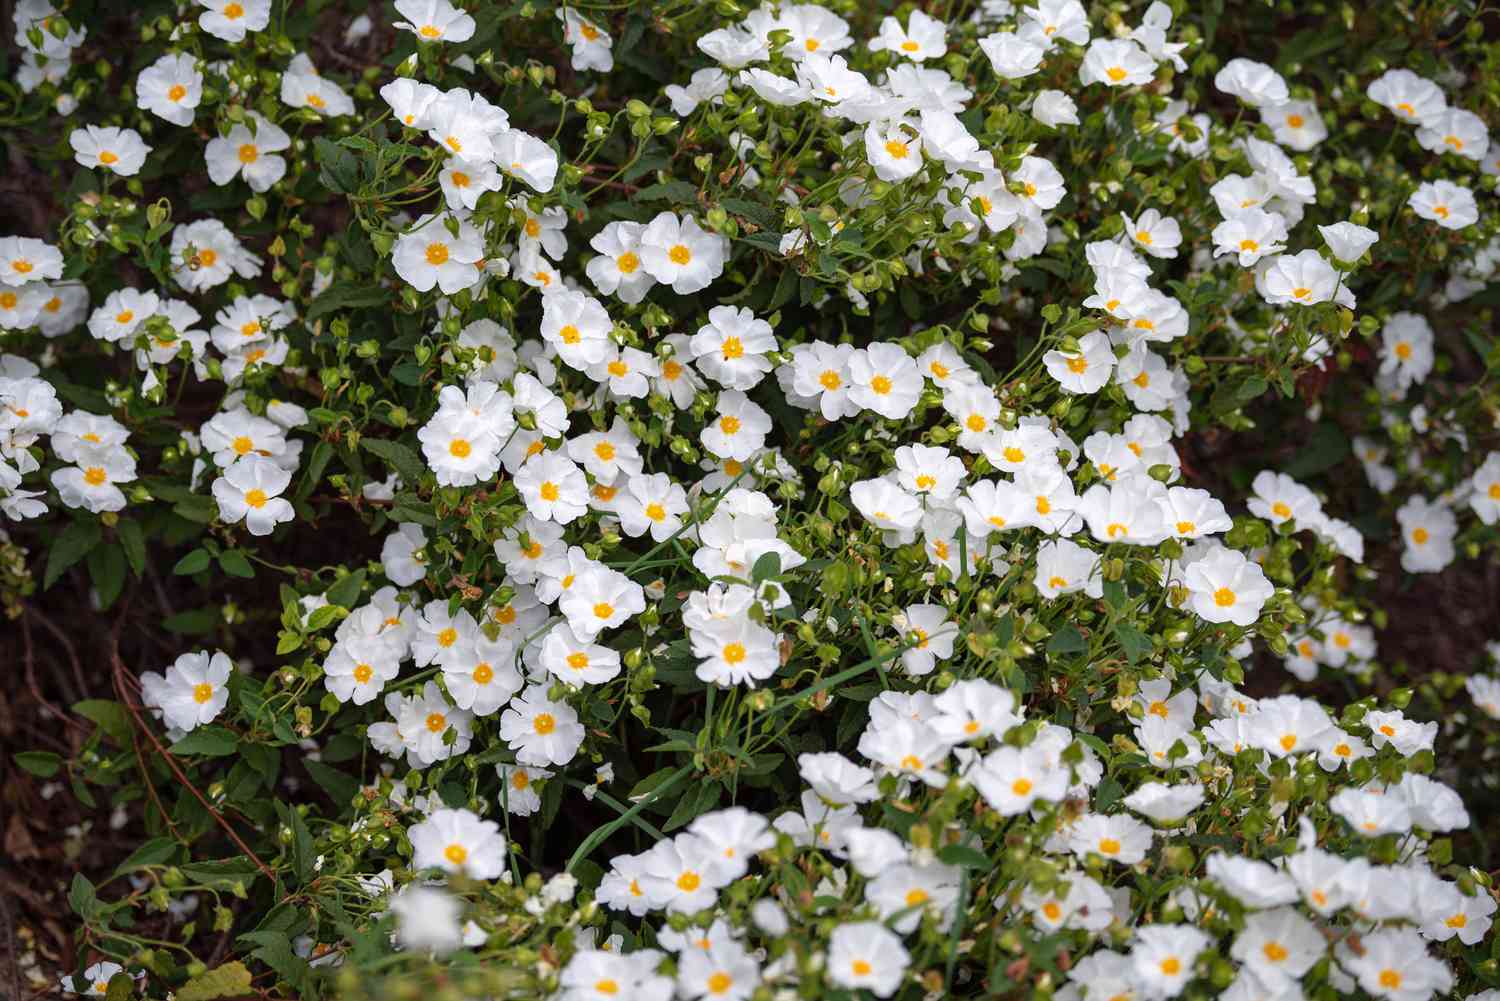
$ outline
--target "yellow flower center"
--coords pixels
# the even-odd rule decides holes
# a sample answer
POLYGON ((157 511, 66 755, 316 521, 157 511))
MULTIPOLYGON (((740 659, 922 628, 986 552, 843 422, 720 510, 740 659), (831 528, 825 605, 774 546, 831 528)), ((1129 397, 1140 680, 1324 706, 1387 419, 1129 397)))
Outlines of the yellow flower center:
POLYGON ((238 159, 243 164, 252 164, 258 160, 259 154, 257 147, 253 144, 247 143, 239 146, 238 151, 238 159))
POLYGON ((668 256, 671 262, 679 266, 686 266, 692 259, 692 254, 690 250, 686 245, 680 244, 676 244, 669 249, 668 256))
POLYGON ((1236 594, 1230 589, 1226 587, 1220 587, 1213 594, 1215 604, 1221 607, 1228 607, 1233 605, 1236 600, 1236 594))
POLYGON ((374 675, 373 668, 368 663, 360 663, 354 668, 353 675, 357 683, 362 684, 368 683, 374 675))
POLYGON ((1393 990, 1399 988, 1403 980, 1402 975, 1394 969, 1386 968, 1379 975, 1378 981, 1381 987, 1393 990))
POLYGON ((1279 740, 1279 744, 1285 752, 1289 752, 1297 745, 1297 736, 1294 734, 1285 734, 1279 740))
POLYGON ((1292 512, 1289 506, 1283 502, 1277 501, 1271 507, 1272 513, 1279 518, 1285 519, 1292 517, 1292 512))
POLYGON ((445 648, 453 645, 458 640, 458 634, 456 629, 452 627, 447 627, 439 632, 436 637, 439 645, 445 648))
POLYGON ((486 662, 482 662, 477 665, 472 673, 472 678, 476 684, 487 685, 493 680, 494 672, 490 664, 486 662))
POLYGON ((730 664, 737 664, 745 660, 747 653, 745 647, 737 641, 726 645, 723 649, 722 654, 724 660, 730 664))
POLYGON ((870 382, 870 387, 872 391, 880 395, 886 395, 890 393, 893 387, 891 379, 883 375, 875 375, 870 382))
POLYGON ((640 268, 640 259, 638 255, 631 251, 626 251, 616 260, 617 268, 621 273, 627 275, 635 273, 640 268))
POLYGON ((1292 290, 1292 295, 1294 298, 1301 299, 1307 298, 1311 293, 1310 288, 1304 287, 1297 287, 1292 290))
POLYGON ((263 507, 267 502, 268 498, 265 492, 258 488, 253 488, 245 493, 244 498, 245 503, 252 508, 259 509, 263 507))
POLYGON ((929 895, 925 891, 920 888, 912 888, 906 895, 904 899, 906 906, 910 907, 922 905, 929 899, 929 895))
POLYGON ((1014 795, 1021 796, 1027 795, 1033 787, 1032 782, 1024 778, 1018 778, 1012 785, 1011 790, 1014 795))
POLYGON ((98 160, 105 165, 111 165, 118 162, 119 158, 116 154, 108 150, 102 150, 98 155, 98 160))
POLYGON ((557 723, 550 713, 543 712, 538 714, 534 717, 533 724, 534 731, 538 734, 545 736, 553 732, 557 723))
POLYGON ((1107 855, 1117 855, 1121 848, 1120 842, 1114 838, 1108 837, 1103 837, 1098 843, 1098 850, 1100 854, 1107 855))
POLYGON ((175 103, 180 101, 187 95, 187 90, 182 84, 175 84, 167 91, 167 96, 169 100, 175 103))
POLYGON ((687 870, 682 873, 676 880, 676 886, 683 891, 690 893, 696 891, 699 887, 701 883, 701 877, 695 871, 687 870))
POLYGON ((1412 540, 1419 545, 1425 545, 1428 541, 1430 537, 1429 533, 1425 528, 1419 527, 1412 531, 1412 540))
POLYGON ((1060 906, 1057 902, 1049 900, 1042 908, 1043 915, 1050 921, 1056 922, 1062 917, 1062 910, 1060 906))
POLYGON ((898 160, 904 159, 908 156, 909 152, 908 144, 902 141, 894 140, 890 140, 885 143, 885 148, 889 156, 898 160))
POLYGON ((1289 953, 1287 949, 1278 942, 1274 941, 1269 941, 1264 945, 1262 950, 1267 959, 1273 962, 1279 963, 1288 958, 1289 953))
POLYGON ((737 434, 741 427, 741 423, 739 419, 732 415, 725 415, 718 421, 721 432, 731 436, 737 434))
POLYGON ((856 976, 863 977, 870 975, 872 971, 872 967, 870 963, 862 959, 854 959, 851 964, 852 973, 856 976))
POLYGON ((1304 119, 1301 115, 1295 114, 1291 114, 1286 117, 1286 124, 1290 127, 1296 129, 1303 127, 1304 123, 1304 119))
POLYGON ((444 715, 440 713, 433 712, 426 717, 425 726, 430 732, 437 733, 443 732, 447 727, 446 719, 444 715))
POLYGON ((841 387, 842 383, 842 379, 838 372, 831 369, 827 369, 819 377, 819 383, 826 390, 831 391, 835 391, 841 387))
POLYGON ((449 251, 447 245, 439 242, 435 242, 427 246, 425 253, 425 259, 428 264, 434 266, 441 266, 449 260, 449 251))
POLYGON ((471 443, 465 439, 461 438, 456 438, 450 443, 449 452, 453 457, 461 459, 466 458, 471 454, 472 448, 471 443))
POLYGON ((195 702, 199 704, 204 704, 208 702, 212 699, 214 692, 213 686, 209 683, 203 682, 196 685, 193 690, 193 697, 195 702))
POLYGON ((614 459, 616 454, 616 450, 612 442, 606 440, 602 440, 595 445, 593 450, 596 456, 603 461, 609 461, 614 459))
POLYGON ((230 20, 236 20, 244 16, 244 9, 238 2, 230 2, 223 7, 222 12, 223 16, 230 20))
POLYGON ((589 666, 589 656, 585 653, 580 651, 569 654, 566 658, 566 662, 569 667, 574 670, 581 670, 589 666))
POLYGON ((1159 963, 1159 968, 1164 975, 1170 976, 1174 976, 1180 972, 1181 968, 1181 962, 1175 957, 1168 957, 1159 963))
POLYGON ((717 971, 708 978, 707 987, 710 993, 717 994, 721 994, 729 990, 733 983, 733 979, 726 973, 722 971, 717 971))
POLYGON ((309 92, 305 97, 306 103, 313 108, 321 110, 326 108, 326 103, 322 97, 316 93, 309 92))
POLYGON ((545 500, 551 502, 558 500, 560 493, 558 486, 551 481, 545 481, 541 486, 539 490, 540 497, 545 500))
POLYGON ((1118 83, 1124 80, 1128 76, 1127 72, 1123 67, 1113 66, 1106 69, 1106 74, 1112 82, 1118 83))
POLYGON ((444 854, 448 861, 455 865, 463 865, 468 857, 468 853, 465 847, 457 843, 452 843, 445 848, 444 854))
POLYGON ((107 477, 105 470, 101 467, 87 467, 84 472, 84 479, 87 484, 91 486, 99 486, 105 484, 107 477))
POLYGON ((440 37, 442 33, 441 30, 434 25, 426 24, 419 29, 419 33, 423 38, 434 39, 440 37))
POLYGON ((916 42, 909 39, 900 43, 900 48, 904 51, 910 53, 919 51, 920 45, 916 42))

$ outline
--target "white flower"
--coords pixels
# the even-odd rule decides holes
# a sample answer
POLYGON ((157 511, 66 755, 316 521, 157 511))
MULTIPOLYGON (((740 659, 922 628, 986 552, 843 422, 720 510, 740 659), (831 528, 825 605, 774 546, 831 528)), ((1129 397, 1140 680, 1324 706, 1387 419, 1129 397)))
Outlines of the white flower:
POLYGON ((1288 101, 1289 91, 1285 81, 1271 66, 1241 57, 1229 60, 1216 74, 1214 82, 1217 89, 1238 98, 1246 104, 1256 107, 1283 105, 1288 101))
POLYGON ((1135 42, 1128 39, 1096 39, 1090 43, 1079 70, 1079 79, 1084 84, 1102 83, 1111 87, 1117 87, 1148 84, 1154 77, 1157 63, 1135 42))
POLYGON ((448 892, 414 883, 406 886, 390 897, 388 907, 397 918, 396 939, 406 949, 431 952, 439 955, 451 952, 462 944, 463 934, 460 919, 463 912, 463 902, 448 892))
POLYGON ((233 665, 228 656, 220 651, 183 653, 166 671, 164 677, 148 672, 142 677, 143 701, 155 708, 159 708, 168 724, 178 730, 189 731, 216 718, 226 705, 228 698, 227 684, 233 665), (148 688, 146 681, 152 678, 152 683, 148 688))
POLYGON ((72 131, 69 136, 69 142, 74 151, 75 161, 86 168, 103 168, 121 176, 132 176, 139 172, 152 148, 143 142, 139 133, 132 129, 87 125, 72 131))
POLYGON ((530 513, 539 520, 567 524, 584 514, 587 509, 588 486, 582 470, 569 458, 556 452, 544 451, 527 460, 514 477, 514 483, 530 513))
POLYGON ((427 43, 440 41, 457 43, 466 41, 473 36, 476 26, 475 19, 446 0, 395 0, 396 12, 407 20, 394 22, 395 28, 412 32, 420 42, 427 43))
POLYGON ((700 327, 689 343, 693 359, 703 374, 729 389, 746 390, 756 386, 773 367, 765 355, 777 348, 777 342, 769 323, 756 317, 748 307, 716 306, 709 310, 708 323, 700 327))
POLYGON ((471 223, 453 216, 442 216, 429 214, 422 217, 394 243, 392 250, 392 263, 398 275, 419 292, 428 292, 436 285, 446 296, 476 286, 484 275, 480 264, 485 256, 483 238, 471 223))
POLYGON ((258 32, 264 30, 269 24, 271 12, 271 0, 197 0, 200 6, 208 9, 199 16, 199 26, 206 32, 227 42, 236 43, 242 42, 248 32, 258 32))
POLYGON ((136 105, 178 126, 185 126, 192 123, 195 111, 201 99, 203 78, 192 55, 185 53, 166 53, 141 72, 136 81, 136 105))
POLYGON ((545 685, 533 685, 512 701, 502 715, 499 728, 500 736, 515 753, 517 762, 524 765, 564 765, 573 759, 584 737, 584 730, 575 711, 565 703, 553 702, 547 698, 545 685))
POLYGON ((1418 186, 1408 200, 1408 204, 1419 217, 1436 222, 1445 229, 1459 230, 1477 222, 1479 217, 1477 204, 1470 189, 1445 180, 1440 180, 1433 182, 1425 182, 1418 186))
POLYGON ((1259 566, 1237 550, 1219 546, 1187 566, 1186 585, 1190 592, 1193 611, 1207 622, 1230 622, 1242 626, 1254 625, 1266 600, 1274 593, 1274 589, 1259 566))
POLYGON ((504 835, 497 823, 484 820, 467 809, 437 809, 421 822, 408 829, 407 834, 413 850, 412 867, 419 870, 437 868, 449 873, 463 873, 474 879, 489 880, 497 878, 504 870, 508 852, 504 835))
POLYGON ((293 520, 295 513, 290 502, 278 495, 290 484, 291 474, 271 459, 251 454, 235 460, 214 483, 211 490, 217 503, 220 520, 232 524, 243 519, 249 532, 256 536, 269 535, 278 524, 293 520))
POLYGON ((702 230, 693 216, 678 217, 670 212, 661 212, 647 225, 640 238, 640 256, 646 271, 659 282, 670 285, 677 294, 686 295, 703 290, 721 274, 729 254, 729 242, 723 236, 702 230))
POLYGON ((881 924, 871 921, 840 924, 834 929, 829 940, 826 972, 829 980, 838 986, 850 990, 868 990, 878 998, 887 998, 896 992, 903 982, 910 957, 900 938, 881 924))

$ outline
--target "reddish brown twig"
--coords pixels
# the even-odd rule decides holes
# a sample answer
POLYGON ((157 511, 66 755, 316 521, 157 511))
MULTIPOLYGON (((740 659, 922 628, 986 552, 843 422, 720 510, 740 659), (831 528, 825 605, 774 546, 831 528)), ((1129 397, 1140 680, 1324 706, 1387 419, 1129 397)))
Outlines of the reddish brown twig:
POLYGON ((111 634, 111 668, 115 690, 132 717, 137 728, 144 733, 156 751, 171 769, 179 783, 189 790, 209 814, 225 832, 238 849, 252 861, 260 872, 275 885, 276 875, 241 838, 228 821, 209 801, 183 771, 173 755, 162 744, 141 714, 142 707, 130 690, 135 679, 130 675, 119 653, 118 640, 119 623, 124 619, 123 612, 111 634))

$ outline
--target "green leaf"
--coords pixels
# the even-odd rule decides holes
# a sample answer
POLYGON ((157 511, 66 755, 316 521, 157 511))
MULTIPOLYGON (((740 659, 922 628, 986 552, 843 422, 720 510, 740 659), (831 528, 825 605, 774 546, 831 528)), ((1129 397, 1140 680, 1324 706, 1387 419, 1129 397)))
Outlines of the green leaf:
POLYGON ((214 607, 187 610, 168 617, 162 623, 162 627, 169 632, 184 635, 201 635, 211 633, 220 620, 220 611, 214 607))
POLYGON ((1061 656, 1071 654, 1082 653, 1088 649, 1088 643, 1077 629, 1071 625, 1065 625, 1051 636, 1046 646, 1046 651, 1049 656, 1061 656))
POLYGON ((359 791, 360 783, 357 779, 344 772, 312 759, 307 759, 302 762, 308 773, 339 807, 347 806, 359 791))
POLYGON ((255 576, 255 572, 249 561, 243 553, 237 550, 227 550, 220 553, 217 558, 220 566, 227 574, 239 578, 250 579, 255 576))
POLYGON ((359 598, 366 575, 366 571, 362 569, 341 578, 325 592, 325 598, 331 603, 347 609, 352 609, 359 598))
POLYGON ((174 754, 207 756, 211 757, 235 754, 238 741, 234 733, 221 726, 206 725, 195 728, 168 749, 174 754))
POLYGON ((206 550, 200 548, 192 551, 186 555, 174 565, 172 573, 176 575, 188 575, 201 572, 209 567, 212 558, 206 550))
POLYGON ((959 844, 953 844, 945 847, 938 852, 938 859, 948 865, 979 870, 990 870, 994 865, 993 861, 981 852, 967 845, 959 844))
POLYGON ((122 970, 112 976, 106 986, 105 1001, 126 1001, 135 994, 135 982, 128 972, 122 970))
POLYGON ((1115 637, 1120 643, 1130 663, 1135 664, 1152 653, 1153 645, 1150 639, 1138 629, 1126 623, 1117 623, 1113 630, 1115 637))
POLYGON ((308 969, 307 963, 295 955, 290 940, 284 931, 270 929, 252 931, 239 936, 239 941, 253 944, 258 946, 249 953, 254 958, 263 962, 295 989, 300 989, 308 969))
POLYGON ((179 868, 189 880, 220 890, 228 890, 232 892, 237 884, 247 889, 260 873, 255 863, 244 855, 231 858, 182 863, 179 868))
POLYGON ((297 810, 277 799, 274 804, 282 823, 292 832, 291 852, 298 883, 304 885, 312 874, 315 858, 314 843, 304 820, 297 810))
POLYGON ((118 544, 101 544, 90 550, 87 560, 90 578, 102 609, 107 609, 118 599, 123 590, 127 572, 126 558, 122 549, 118 544))
POLYGON ((140 576, 145 568, 146 554, 144 533, 139 523, 133 519, 123 518, 116 524, 116 533, 123 552, 135 576, 140 576))
POLYGON ((55 753, 44 751, 22 751, 14 754, 13 759, 19 767, 30 773, 43 778, 49 778, 57 774, 61 770, 63 759, 55 753))
POLYGON ((351 283, 336 283, 319 295, 308 307, 305 320, 309 324, 330 313, 358 308, 376 307, 388 302, 392 295, 384 288, 377 285, 363 285, 351 283))
POLYGON ((82 873, 75 873, 69 889, 68 899, 73 912, 86 921, 92 918, 97 913, 99 906, 94 886, 82 873))
POLYGON ((1310 434, 1298 444, 1297 451, 1290 461, 1283 466, 1284 473, 1295 478, 1307 478, 1326 471, 1340 463, 1351 451, 1350 443, 1339 427, 1330 421, 1325 421, 1314 426, 1310 434))
POLYGON ((113 874, 117 876, 143 867, 168 863, 175 854, 178 846, 175 839, 167 837, 158 837, 150 840, 141 845, 116 867, 113 874))
POLYGON ((76 564, 98 545, 101 538, 99 522, 92 520, 70 522, 57 536, 51 545, 43 581, 43 590, 49 589, 64 572, 76 564))
POLYGON ((381 459, 400 475, 406 486, 414 489, 421 478, 425 467, 415 452, 408 447, 392 440, 373 438, 361 438, 361 444, 363 448, 381 459))
POLYGON ((131 722, 126 708, 120 703, 108 700, 85 700, 74 704, 71 708, 74 713, 84 717, 95 723, 103 731, 122 745, 129 737, 131 722))
POLYGON ((214 1001, 221 998, 235 998, 252 993, 252 978, 248 969, 243 963, 236 961, 218 967, 190 980, 175 991, 176 1001, 214 1001))
POLYGON ((778 553, 771 551, 763 554, 756 560, 752 568, 751 577, 752 583, 756 584, 769 579, 773 579, 779 576, 781 572, 781 561, 778 553))

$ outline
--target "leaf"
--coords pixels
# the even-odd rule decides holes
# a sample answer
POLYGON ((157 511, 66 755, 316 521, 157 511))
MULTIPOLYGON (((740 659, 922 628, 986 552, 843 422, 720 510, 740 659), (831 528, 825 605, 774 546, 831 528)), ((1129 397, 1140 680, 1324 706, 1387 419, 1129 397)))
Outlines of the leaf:
POLYGON ((324 186, 337 193, 351 193, 358 189, 359 181, 359 159, 354 153, 327 139, 319 137, 314 143, 316 159, 320 167, 319 180, 324 186))
POLYGON ((365 571, 361 569, 340 579, 326 591, 325 597, 329 602, 347 609, 352 609, 360 594, 366 575, 365 571))
POLYGON ((1113 630, 1115 637, 1120 643, 1130 663, 1135 664, 1152 652, 1153 644, 1148 637, 1133 626, 1126 623, 1117 623, 1113 630))
POLYGON ((162 622, 162 627, 169 632, 185 635, 200 635, 212 632, 219 620, 219 610, 213 606, 197 609, 192 609, 170 616, 162 622))
POLYGON ((1221 416, 1232 412, 1257 398, 1269 389, 1269 384, 1265 378, 1256 373, 1249 373, 1239 378, 1227 380, 1215 391, 1208 404, 1208 411, 1215 416, 1221 416))
POLYGON ((72 521, 59 533, 50 548, 43 583, 43 590, 49 589, 64 572, 76 564, 98 545, 101 537, 99 522, 91 520, 72 521))
POLYGON ((126 708, 120 703, 108 700, 85 700, 74 704, 71 708, 74 713, 92 721, 103 731, 118 742, 123 743, 128 739, 130 731, 130 721, 126 708))
POLYGON ((234 733, 223 727, 209 725, 197 727, 168 748, 173 754, 206 756, 210 757, 225 756, 235 753, 238 741, 234 733))
POLYGON ((1334 423, 1327 421, 1316 424, 1306 439, 1298 443, 1295 455, 1283 467, 1284 473, 1295 478, 1306 478, 1331 469, 1349 455, 1351 450, 1350 443, 1340 428, 1334 423))
POLYGON ((174 838, 161 837, 150 840, 141 845, 116 867, 113 874, 118 876, 136 869, 169 862, 177 850, 177 843, 174 838))
POLYGON ((697 201, 697 187, 689 182, 678 180, 674 180, 644 187, 635 194, 634 201, 667 201, 678 204, 695 205, 697 201))
POLYGON ((116 533, 123 552, 135 576, 140 576, 145 566, 146 554, 144 533, 139 523, 133 519, 123 518, 116 524, 116 533))
POLYGON ((107 609, 118 599, 123 589, 127 572, 126 557, 118 544, 100 544, 89 552, 87 562, 90 578, 102 609, 107 609))
POLYGON ((239 936, 239 940, 257 945, 249 954, 264 963, 295 989, 299 990, 308 970, 307 963, 296 956, 286 932, 271 929, 252 931, 239 936))
POLYGON ((75 873, 69 889, 68 899, 73 912, 86 921, 92 918, 97 912, 99 906, 94 886, 82 873, 75 873))
POLYGON ((309 774, 339 807, 347 806, 359 791, 360 785, 359 781, 346 773, 315 760, 307 759, 303 763, 309 774))
POLYGON ((255 576, 255 571, 244 554, 237 550, 228 550, 220 552, 217 559, 220 566, 227 574, 239 578, 250 579, 255 576))
POLYGON ((188 575, 201 572, 209 567, 212 558, 206 550, 199 548, 190 552, 175 564, 172 571, 174 575, 188 575))
POLYGON ((315 859, 313 840, 302 817, 295 808, 277 800, 274 805, 278 815, 283 823, 292 833, 291 849, 298 884, 304 884, 312 873, 315 859))
POLYGON ((399 474, 406 485, 414 488, 421 479, 425 466, 412 449, 393 440, 373 438, 361 438, 361 444, 363 448, 381 459, 399 474))
POLYGON ((967 845, 961 844, 953 844, 945 847, 938 852, 938 859, 947 865, 982 870, 990 870, 994 865, 993 861, 981 852, 967 845))
POLYGON ((176 1001, 211 1001, 222 998, 233 998, 252 993, 252 979, 249 970, 243 963, 236 961, 218 967, 190 980, 175 991, 176 1001))
POLYGON ((778 553, 771 551, 763 554, 756 560, 752 568, 751 575, 752 583, 756 584, 769 579, 773 579, 779 576, 781 572, 781 561, 778 553))
POLYGON ((1057 630, 1049 640, 1046 646, 1046 651, 1049 656, 1058 656, 1070 654, 1081 653, 1088 649, 1088 644, 1080 632, 1071 625, 1064 625, 1061 629, 1057 630))
POLYGON ((383 287, 376 285, 363 285, 341 282, 333 285, 316 298, 308 307, 305 320, 309 325, 321 317, 336 311, 379 306, 388 302, 391 294, 383 287))
POLYGON ((62 758, 55 753, 43 751, 22 751, 14 754, 13 759, 19 767, 30 773, 43 778, 50 778, 58 773, 62 766, 62 758))
POLYGON ((178 867, 188 879, 216 889, 232 891, 237 884, 247 887, 260 873, 254 862, 244 855, 231 858, 183 863, 178 867))

